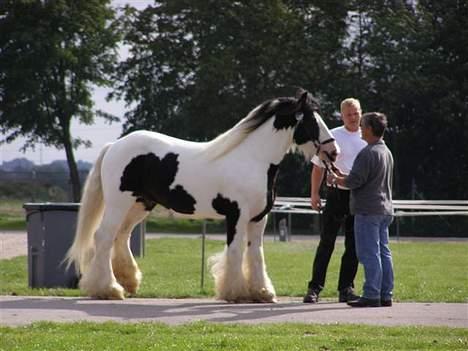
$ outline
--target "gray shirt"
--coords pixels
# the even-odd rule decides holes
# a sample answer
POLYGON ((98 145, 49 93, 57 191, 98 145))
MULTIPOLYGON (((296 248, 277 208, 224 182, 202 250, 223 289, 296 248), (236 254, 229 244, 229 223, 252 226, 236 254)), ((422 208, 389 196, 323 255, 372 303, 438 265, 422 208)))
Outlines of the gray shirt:
POLYGON ((382 139, 377 142, 368 145, 360 151, 355 160, 349 175, 345 180, 345 185, 351 189, 350 206, 350 210, 351 214, 372 215, 393 215, 392 196, 393 166, 393 156, 382 139))

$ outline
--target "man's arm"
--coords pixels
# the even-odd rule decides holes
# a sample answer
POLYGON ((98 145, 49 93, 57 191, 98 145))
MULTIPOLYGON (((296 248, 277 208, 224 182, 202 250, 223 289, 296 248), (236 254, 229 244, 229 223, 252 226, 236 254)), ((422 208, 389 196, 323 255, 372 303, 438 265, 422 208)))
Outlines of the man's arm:
POLYGON ((323 176, 325 169, 318 166, 314 164, 312 169, 311 176, 311 207, 315 210, 319 210, 321 206, 320 191, 320 187, 322 182, 323 176))
POLYGON ((327 182, 333 185, 340 185, 338 186, 346 187, 345 181, 347 177, 348 176, 340 176, 332 171, 332 172, 329 173, 327 177, 327 182))
POLYGON ((332 171, 327 175, 327 182, 333 185, 337 185, 348 188, 353 189, 358 188, 366 183, 369 170, 369 161, 368 157, 365 153, 361 151, 357 156, 354 162, 351 170, 349 175, 338 174, 332 171))

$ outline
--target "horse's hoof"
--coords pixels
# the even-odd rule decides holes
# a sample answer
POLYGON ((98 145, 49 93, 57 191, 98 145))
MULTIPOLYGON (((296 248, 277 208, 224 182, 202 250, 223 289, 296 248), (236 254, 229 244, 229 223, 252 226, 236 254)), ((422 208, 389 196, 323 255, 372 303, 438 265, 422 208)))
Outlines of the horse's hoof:
POLYGON ((116 287, 114 286, 112 287, 106 291, 101 292, 97 292, 90 294, 93 298, 105 300, 124 300, 125 298, 124 291, 122 287, 120 286, 116 287))
POLYGON ((135 295, 137 292, 139 288, 139 284, 140 285, 138 281, 134 281, 132 282, 119 282, 122 286, 127 294, 131 295, 135 295))
POLYGON ((251 302, 258 303, 276 303, 276 297, 275 293, 269 291, 265 288, 263 288, 259 291, 253 292, 251 294, 251 302))
POLYGON ((265 288, 262 288, 259 294, 259 302, 266 303, 276 303, 277 301, 275 293, 269 291, 265 288))
POLYGON ((126 274, 127 275, 114 273, 118 282, 123 288, 127 294, 131 295, 135 295, 139 289, 140 283, 142 279, 142 275, 140 271, 138 270, 137 269, 136 273, 126 274))

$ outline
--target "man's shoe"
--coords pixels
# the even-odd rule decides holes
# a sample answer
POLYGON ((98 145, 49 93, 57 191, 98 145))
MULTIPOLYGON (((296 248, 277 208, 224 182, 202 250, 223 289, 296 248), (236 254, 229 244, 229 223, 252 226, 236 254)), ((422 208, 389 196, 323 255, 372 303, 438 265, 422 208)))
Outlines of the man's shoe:
POLYGON ((391 307, 392 305, 392 299, 388 299, 390 300, 381 300, 380 303, 381 301, 381 306, 384 307, 391 307))
POLYGON ((360 297, 360 298, 354 301, 348 301, 347 304, 352 307, 379 307, 381 306, 381 302, 380 299, 370 299, 362 297, 360 297))
POLYGON ((361 297, 359 296, 354 294, 354 292, 353 288, 349 287, 348 288, 342 289, 339 293, 339 302, 347 302, 357 300, 361 297))
POLYGON ((309 288, 306 295, 304 296, 303 301, 305 303, 317 303, 319 299, 319 292, 313 289, 309 288))

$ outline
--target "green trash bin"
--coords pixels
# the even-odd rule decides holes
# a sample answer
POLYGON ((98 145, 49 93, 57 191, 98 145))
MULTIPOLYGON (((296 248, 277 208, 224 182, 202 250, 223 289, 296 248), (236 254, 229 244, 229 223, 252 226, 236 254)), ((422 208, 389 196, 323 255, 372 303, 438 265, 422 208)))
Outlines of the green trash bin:
MULTIPOLYGON (((80 203, 25 203, 22 207, 26 210, 27 230, 28 262, 28 283, 31 288, 51 288, 55 287, 76 288, 78 283, 79 277, 73 266, 68 271, 62 262, 66 253, 71 246, 74 238, 79 207, 80 203)), ((134 256, 140 256, 144 255, 145 224, 141 223, 134 228, 130 242, 130 246, 134 256)))

